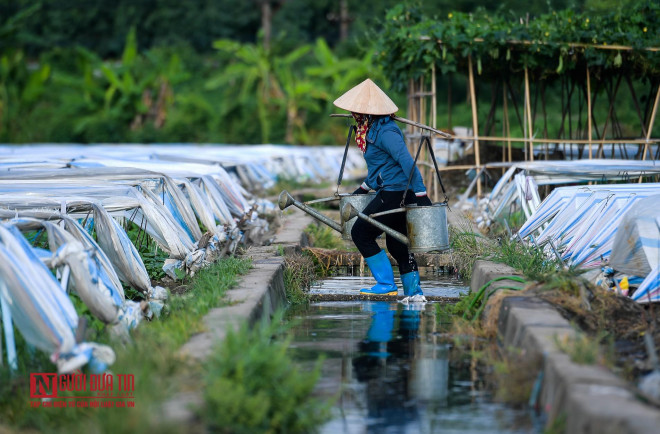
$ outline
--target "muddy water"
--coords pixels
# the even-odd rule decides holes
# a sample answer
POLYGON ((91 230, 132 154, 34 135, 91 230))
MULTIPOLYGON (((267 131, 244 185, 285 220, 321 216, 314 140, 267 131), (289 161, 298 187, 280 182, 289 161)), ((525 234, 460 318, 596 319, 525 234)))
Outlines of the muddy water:
MULTIPOLYGON (((442 331, 436 323, 434 303, 413 307, 393 302, 321 302, 288 311, 289 318, 299 320, 299 325, 295 326, 291 352, 303 369, 312 369, 319 355, 323 354, 322 374, 317 387, 317 394, 335 399, 331 420, 320 431, 324 433, 460 433, 518 433, 541 432, 540 423, 532 419, 527 410, 516 410, 494 402, 490 393, 483 388, 483 381, 466 363, 456 362, 456 353, 450 358, 450 344, 441 340, 442 331)), ((438 295, 453 296, 466 290, 460 283, 439 277, 433 277, 422 283, 426 290, 434 290, 438 295)), ((319 291, 357 291, 363 282, 358 278, 333 278, 314 290, 319 291)))

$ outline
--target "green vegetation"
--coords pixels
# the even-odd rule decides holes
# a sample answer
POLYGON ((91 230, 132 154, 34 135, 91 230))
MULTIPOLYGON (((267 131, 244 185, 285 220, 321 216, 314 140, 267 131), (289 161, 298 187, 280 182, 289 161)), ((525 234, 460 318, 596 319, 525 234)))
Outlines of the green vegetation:
MULTIPOLYGON (((657 28, 660 21, 660 5, 650 0, 619 2, 594 12, 570 5, 566 9, 552 8, 542 14, 513 13, 503 7, 495 13, 484 9, 473 9, 463 12, 447 9, 435 17, 418 8, 399 5, 389 11, 378 39, 375 61, 382 66, 394 89, 403 90, 408 87, 410 79, 429 78, 433 65, 438 74, 436 86, 446 98, 438 98, 439 127, 450 129, 455 125, 472 125, 471 103, 461 98, 468 90, 468 70, 471 59, 474 71, 480 134, 487 136, 502 136, 505 113, 500 100, 505 88, 510 101, 507 113, 511 137, 523 137, 524 131, 521 112, 526 67, 530 78, 534 129, 537 137, 585 138, 586 71, 589 67, 594 118, 602 128, 604 119, 610 119, 608 131, 594 130, 596 136, 625 137, 643 134, 639 118, 648 119, 648 105, 652 102, 660 72, 660 61, 654 52, 645 48, 660 46, 657 28), (609 97, 616 100, 615 120, 611 120, 609 97), (612 92, 612 88, 623 79, 621 92, 612 92), (645 102, 638 115, 635 110, 641 100, 645 102), (632 49, 609 49, 621 45, 632 49)), ((660 133, 660 126, 655 125, 653 137, 660 133)), ((521 147, 521 143, 514 143, 512 147, 521 147)))
POLYGON ((605 365, 611 365, 611 362, 605 358, 601 348, 601 343, 603 334, 598 338, 593 338, 579 332, 572 336, 567 334, 562 337, 555 336, 555 343, 558 349, 567 354, 573 362, 584 365, 592 365, 596 364, 605 365))
POLYGON ((534 383, 537 379, 538 373, 542 367, 542 360, 535 359, 531 358, 520 349, 511 347, 499 357, 494 357, 492 360, 494 380, 497 385, 495 389, 495 397, 499 402, 503 402, 519 407, 528 404, 534 388, 534 383))
POLYGON ((263 322, 252 328, 245 324, 236 332, 230 331, 223 342, 215 351, 205 368, 205 406, 201 414, 213 432, 241 433, 263 432, 274 433, 304 433, 316 431, 321 423, 329 416, 329 404, 317 398, 309 398, 320 375, 321 358, 312 372, 301 372, 288 353, 290 337, 280 338, 292 325, 282 326, 282 315, 278 313, 270 323, 263 322))
POLYGON ((448 12, 439 18, 425 17, 420 9, 399 5, 388 12, 383 33, 379 42, 377 59, 382 65, 393 85, 401 89, 408 85, 408 78, 416 78, 430 70, 432 64, 437 64, 442 73, 465 70, 470 55, 474 60, 478 74, 494 79, 508 73, 521 71, 526 67, 531 69, 533 76, 555 81, 563 74, 569 74, 586 61, 592 68, 645 78, 657 77, 660 73, 660 59, 644 47, 660 47, 660 35, 656 30, 660 25, 660 5, 651 1, 640 1, 624 10, 616 8, 601 14, 586 12, 581 13, 572 8, 550 12, 533 17, 527 21, 503 12, 495 14, 480 10, 473 13, 448 12), (589 47, 594 45, 613 45, 632 46, 634 50, 599 50, 589 47), (570 46, 570 42, 588 46, 570 46))
POLYGON ((555 257, 549 260, 541 249, 529 248, 516 240, 511 240, 506 237, 502 237, 493 251, 491 258, 492 260, 506 264, 523 273, 525 277, 531 280, 537 280, 554 272, 560 267, 555 257))
POLYGON ((44 353, 36 352, 34 357, 25 357, 31 350, 22 343, 18 334, 21 366, 19 370, 13 377, 4 367, 0 389, 0 419, 14 428, 35 429, 41 431, 92 432, 103 426, 104 431, 123 432, 152 432, 155 427, 166 432, 176 431, 175 427, 162 425, 159 405, 180 387, 175 376, 187 371, 187 365, 182 362, 176 351, 194 334, 203 330, 201 319, 212 307, 222 305, 224 293, 237 283, 238 276, 247 272, 251 266, 250 260, 236 258, 225 258, 210 267, 199 271, 192 281, 188 292, 182 295, 173 295, 169 301, 169 314, 149 323, 143 322, 132 335, 132 341, 124 346, 113 340, 108 328, 97 332, 96 337, 99 343, 112 343, 118 359, 112 366, 112 372, 120 374, 133 374, 135 378, 135 408, 117 409, 122 412, 119 418, 114 410, 70 408, 53 411, 35 411, 27 405, 29 394, 29 372, 50 372, 55 369, 44 353), (16 400, 16 395, 26 397, 16 400))
POLYGON ((136 248, 142 260, 151 280, 159 280, 165 277, 165 273, 162 268, 165 261, 170 255, 160 249, 155 241, 134 223, 129 222, 126 232, 131 242, 136 248))
POLYGON ((562 413, 549 423, 545 428, 543 432, 545 434, 562 434, 566 432, 567 419, 566 414, 562 413))
POLYGON ((327 225, 320 223, 312 223, 305 228, 304 232, 308 235, 311 246, 319 248, 330 249, 338 249, 344 246, 343 241, 339 234, 327 225))
MULTIPOLYGON (((486 5, 486 9, 476 12, 472 1, 409 2, 400 4, 395 0, 364 2, 344 0, 349 8, 348 35, 341 34, 340 3, 326 0, 246 3, 191 1, 184 6, 163 0, 143 4, 121 1, 117 4, 89 6, 82 0, 55 0, 39 4, 18 0, 0 4, 0 15, 7 18, 0 27, 0 141, 15 143, 36 142, 176 142, 342 144, 346 122, 328 118, 334 98, 369 75, 388 91, 401 108, 406 106, 402 91, 409 79, 430 71, 430 64, 437 64, 439 93, 462 94, 466 86, 465 78, 451 71, 463 72, 469 54, 482 76, 477 85, 479 93, 489 92, 482 82, 521 72, 521 65, 527 64, 534 80, 552 86, 558 77, 572 76, 586 58, 594 66, 594 83, 606 70, 629 76, 632 70, 652 79, 658 76, 657 58, 640 48, 657 44, 658 5, 636 0, 590 12, 579 12, 600 3, 579 0, 554 2, 555 12, 542 0, 527 2, 512 0, 486 5), (568 40, 599 45, 617 43, 632 44, 634 51, 567 47, 568 40), (269 18, 261 15, 265 4, 271 4, 271 32, 267 36, 260 27, 269 18), (530 40, 530 44, 509 45, 508 39, 530 40), (530 12, 529 26, 519 23, 530 12), (471 43, 473 38, 483 38, 485 42, 471 43)), ((471 108, 461 100, 450 107, 439 97, 439 119, 450 113, 455 125, 471 125, 471 108)), ((546 93, 550 129, 559 128, 560 91, 556 86, 546 93)), ((625 132, 636 133, 638 121, 633 109, 616 115, 625 132)), ((593 106, 599 118, 608 111, 605 103, 593 106)), ((480 119, 487 119, 487 104, 480 104, 480 119)), ((512 136, 521 133, 512 121, 512 136)), ((645 94, 638 99, 644 104, 648 98, 645 94)), ((604 94, 604 86, 594 92, 604 94)))
POLYGON ((456 226, 449 227, 453 264, 456 268, 463 279, 470 280, 474 262, 478 259, 487 257, 490 252, 492 241, 487 238, 479 232, 469 219, 464 219, 456 226))
POLYGON ((462 277, 468 281, 471 277, 472 269, 477 259, 486 259, 506 264, 520 272, 529 280, 538 280, 553 274, 559 268, 559 264, 555 258, 548 259, 540 249, 529 248, 515 240, 511 239, 499 224, 495 225, 488 236, 480 233, 469 220, 465 219, 455 227, 450 227, 450 236, 453 262, 462 277))
POLYGON ((317 278, 316 266, 308 254, 300 254, 297 253, 285 256, 284 283, 286 293, 288 301, 292 304, 300 304, 307 303, 309 299, 309 289, 311 285, 317 278))

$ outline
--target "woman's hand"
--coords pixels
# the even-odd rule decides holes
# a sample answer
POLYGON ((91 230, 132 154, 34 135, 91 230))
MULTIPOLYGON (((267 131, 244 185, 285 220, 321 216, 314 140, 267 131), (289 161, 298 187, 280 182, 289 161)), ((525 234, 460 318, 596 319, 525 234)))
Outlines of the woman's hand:
POLYGON ((426 193, 421 194, 423 195, 415 195, 416 197, 416 204, 419 206, 431 206, 433 205, 426 193))
POLYGON ((367 194, 369 191, 362 188, 362 185, 351 194, 367 194))

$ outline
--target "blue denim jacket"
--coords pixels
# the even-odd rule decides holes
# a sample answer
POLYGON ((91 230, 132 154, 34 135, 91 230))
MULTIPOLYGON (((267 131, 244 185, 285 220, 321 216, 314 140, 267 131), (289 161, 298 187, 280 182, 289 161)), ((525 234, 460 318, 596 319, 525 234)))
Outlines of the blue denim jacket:
POLYGON ((405 189, 411 170, 415 170, 409 188, 418 193, 426 191, 419 169, 414 165, 414 161, 407 149, 401 130, 390 116, 377 117, 369 129, 366 139, 367 147, 364 157, 367 164, 368 174, 364 184, 373 190, 400 191, 405 189))

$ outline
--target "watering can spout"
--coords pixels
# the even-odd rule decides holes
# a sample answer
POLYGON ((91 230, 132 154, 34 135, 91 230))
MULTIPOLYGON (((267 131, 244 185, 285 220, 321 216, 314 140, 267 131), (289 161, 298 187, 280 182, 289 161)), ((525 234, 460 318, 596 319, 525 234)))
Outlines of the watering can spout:
POLYGON ((280 209, 283 210, 293 205, 310 215, 321 222, 327 225, 338 232, 342 232, 342 226, 328 217, 320 213, 314 209, 296 200, 285 190, 281 192, 279 197, 278 204, 280 209))

